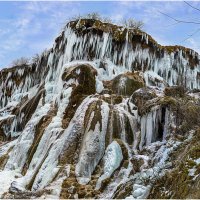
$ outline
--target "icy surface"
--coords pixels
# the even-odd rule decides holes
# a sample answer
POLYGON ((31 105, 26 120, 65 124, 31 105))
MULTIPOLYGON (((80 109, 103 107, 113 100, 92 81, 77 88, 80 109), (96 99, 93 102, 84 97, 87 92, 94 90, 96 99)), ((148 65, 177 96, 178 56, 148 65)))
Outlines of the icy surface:
POLYGON ((7 169, 11 169, 11 170, 15 169, 19 169, 21 170, 24 165, 26 161, 27 155, 27 153, 32 143, 34 138, 35 128, 36 125, 42 117, 43 116, 48 112, 50 106, 49 104, 45 104, 45 106, 37 110, 39 111, 35 113, 32 118, 28 123, 23 131, 23 132, 20 137, 19 137, 15 146, 12 151, 9 159, 5 167, 7 169))
POLYGON ((15 178, 16 175, 20 173, 15 172, 17 171, 4 170, 2 171, 0 171, 0 199, 4 193, 8 192, 8 188, 9 189, 11 184, 15 178))
POLYGON ((164 123, 165 122, 163 129, 163 132, 161 136, 158 134, 160 134, 159 129, 159 124, 163 123, 162 122, 162 114, 163 110, 160 107, 156 106, 157 107, 153 107, 149 113, 141 117, 141 137, 140 148, 141 150, 144 145, 149 145, 157 140, 157 138, 162 137, 159 139, 164 140, 168 132, 168 119, 170 114, 168 110, 166 108, 165 113, 164 123))
POLYGON ((200 164, 200 158, 197 159, 193 161, 195 161, 197 165, 200 164))
POLYGON ((105 152, 105 154, 103 158, 104 166, 103 174, 99 177, 96 187, 96 189, 99 189, 101 186, 101 182, 107 178, 109 178, 115 170, 119 167, 121 162, 123 158, 122 151, 120 145, 115 141, 113 141, 107 148, 105 152))
POLYGON ((145 186, 137 184, 134 184, 133 187, 133 192, 132 196, 135 198, 140 199, 146 199, 148 196, 150 191, 150 187, 148 186, 145 187, 145 186))
MULTIPOLYGON (((90 181, 92 174, 102 158, 104 162, 103 174, 99 178, 96 188, 100 188, 102 181, 110 177, 119 166, 123 158, 119 144, 114 141, 116 128, 119 129, 119 137, 124 143, 129 151, 129 156, 134 153, 135 158, 142 159, 144 163, 140 168, 141 172, 130 175, 134 164, 129 159, 127 168, 122 167, 100 197, 105 198, 112 198, 118 186, 134 179, 132 198, 147 198, 150 186, 142 184, 141 179, 148 179, 158 177, 163 174, 163 169, 167 166, 169 155, 180 143, 166 140, 166 137, 169 133, 169 124, 172 124, 170 110, 157 106, 152 107, 145 115, 139 117, 137 108, 129 99, 124 97, 120 103, 114 105, 111 95, 100 95, 104 88, 104 81, 110 81, 117 76, 127 72, 140 71, 144 78, 146 83, 158 97, 162 97, 164 86, 178 84, 181 78, 185 77, 187 87, 192 89, 200 87, 199 73, 200 65, 190 66, 189 57, 181 50, 170 53, 163 51, 159 56, 148 48, 143 48, 138 42, 134 47, 130 30, 122 28, 121 32, 126 30, 126 37, 120 48, 116 44, 111 33, 96 34, 86 33, 79 36, 69 25, 64 28, 63 35, 50 51, 44 52, 35 66, 20 67, 15 69, 11 72, 5 73, 4 77, 0 76, 0 123, 9 122, 7 126, 2 126, 6 136, 13 140, 0 146, 0 158, 8 154, 8 160, 3 171, 0 172, 0 197, 4 192, 8 192, 10 186, 16 189, 25 191, 28 185, 33 192, 47 188, 52 188, 56 190, 49 196, 44 194, 44 198, 59 198, 62 182, 65 176, 57 179, 57 174, 60 173, 59 156, 64 155, 71 145, 79 141, 80 145, 75 171, 76 178, 80 184, 86 184, 90 181), (85 63, 96 70, 96 95, 85 97, 70 121, 67 128, 63 128, 63 117, 71 99, 71 95, 74 89, 79 83, 78 78, 71 77, 68 81, 63 80, 63 73, 71 67, 75 68, 85 63), (27 161, 29 151, 37 134, 36 129, 41 119, 50 113, 52 109, 56 110, 37 144, 31 159, 27 161), (42 94, 38 103, 28 122, 23 126, 25 113, 21 112, 23 107, 29 102, 34 103, 34 98, 41 92, 42 94), (96 111, 93 111, 85 123, 87 110, 93 102, 101 101, 98 109, 100 117, 91 128, 92 121, 96 119, 96 111), (146 148, 153 155, 138 155, 139 151, 146 148), (148 169, 149 160, 153 160, 155 165, 148 169), (109 133, 108 148, 105 150, 106 137, 109 133), (103 98, 108 98, 112 102, 105 102, 103 98), (20 109, 19 113, 15 115, 16 108, 20 109), (134 139, 131 143, 128 136, 134 139), (158 130, 162 125, 162 131, 158 130), (20 125, 24 130, 19 129, 20 125)), ((126 78, 121 78, 118 91, 126 89, 126 78)), ((148 47, 149 41, 148 34, 142 33, 142 40, 148 47)), ((77 68, 75 72, 77 77, 81 74, 81 70, 77 68)), ((75 27, 85 29, 81 24, 77 23, 75 27)), ((188 94, 198 99, 200 94, 188 94)), ((190 52, 190 57, 195 58, 195 52, 190 52)), ((200 160, 196 159, 195 163, 200 164, 200 160)), ((191 168, 190 175, 195 173, 191 168)))
MULTIPOLYGON (((75 173, 79 183, 83 184, 87 184, 89 181, 91 177, 91 175, 95 168, 98 163, 102 157, 104 153, 105 149, 105 137, 107 129, 108 118, 109 114, 109 108, 107 103, 103 102, 101 106, 101 114, 102 118, 100 122, 97 122, 94 130, 89 130, 89 129, 91 125, 89 122, 83 139, 82 146, 79 156, 79 160, 76 166, 75 173), (101 121, 101 125, 100 124, 101 121)), ((90 123, 92 121, 93 115, 91 115, 90 123)))
POLYGON ((162 87, 163 88, 166 84, 163 78, 156 73, 152 71, 145 71, 144 73, 144 77, 146 85, 151 86, 155 86, 153 85, 160 87, 162 87))

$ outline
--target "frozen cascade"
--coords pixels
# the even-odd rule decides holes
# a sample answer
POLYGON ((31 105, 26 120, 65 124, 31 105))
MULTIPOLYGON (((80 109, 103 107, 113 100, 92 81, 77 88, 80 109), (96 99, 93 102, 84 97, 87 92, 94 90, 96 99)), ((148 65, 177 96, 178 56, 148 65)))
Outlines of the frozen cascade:
POLYGON ((95 98, 91 98, 87 97, 83 102, 78 109, 76 113, 70 123, 68 127, 60 137, 58 133, 62 130, 58 127, 53 127, 54 120, 47 128, 41 139, 36 152, 35 153, 29 167, 25 176, 17 180, 16 188, 18 184, 22 188, 29 184, 35 174, 36 176, 32 186, 32 190, 41 189, 49 183, 50 183, 57 173, 59 169, 58 164, 58 160, 59 156, 63 150, 63 147, 68 148, 73 141, 78 137, 79 137, 83 127, 83 122, 86 111, 90 103, 96 100, 95 98), (51 130, 51 134, 49 134, 49 130, 51 130))
POLYGON ((56 140, 53 140, 52 146, 49 152, 47 157, 43 163, 40 170, 35 179, 32 189, 35 190, 40 189, 47 185, 47 183, 50 183, 55 176, 59 169, 58 164, 58 160, 59 156, 62 152, 64 150, 63 148, 67 149, 80 135, 83 128, 84 123, 83 122, 86 110, 87 110, 89 104, 96 100, 94 99, 96 98, 90 98, 90 97, 85 99, 77 110, 75 114, 68 127, 61 136, 56 138, 56 140))
MULTIPOLYGON (((109 114, 109 108, 107 103, 103 102, 101 106, 101 117, 102 115, 101 124, 97 122, 94 130, 89 130, 89 129, 91 125, 92 124, 88 123, 85 134, 83 140, 82 145, 79 156, 79 160, 76 166, 75 172, 78 182, 82 184, 86 184, 90 181, 91 175, 95 168, 98 163, 102 157, 104 153, 105 149, 105 138, 107 130, 107 126, 109 114)), ((91 115, 92 119, 95 116, 91 115)), ((93 120, 91 119, 88 121, 90 122, 93 120)))
POLYGON ((165 139, 166 136, 168 132, 169 114, 170 114, 168 109, 164 108, 156 107, 154 107, 150 112, 145 115, 141 117, 141 139, 140 144, 139 146, 141 150, 144 145, 146 145, 147 146, 156 141, 165 139))
POLYGON ((119 167, 121 162, 123 159, 122 151, 120 145, 115 141, 113 141, 107 148, 105 152, 105 154, 103 158, 104 164, 104 169, 103 173, 99 178, 96 187, 96 189, 99 189, 101 186, 101 182, 107 178, 109 178, 115 170, 119 167))
POLYGON ((26 161, 27 155, 27 153, 34 139, 35 129, 35 127, 42 117, 46 115, 49 110, 50 106, 49 104, 45 104, 44 106, 39 108, 37 112, 36 111, 32 118, 28 123, 20 136, 17 140, 17 142, 12 151, 8 161, 5 167, 5 169, 9 169, 12 170, 17 169, 22 170, 23 167, 26 161))
POLYGON ((138 129, 137 125, 138 117, 136 112, 135 115, 134 115, 129 112, 128 103, 128 99, 124 99, 122 103, 117 105, 114 105, 113 109, 117 111, 119 118, 120 128, 120 139, 121 139, 125 142, 129 144, 130 144, 130 141, 128 141, 127 136, 129 134, 131 134, 132 133, 127 133, 127 130, 125 129, 127 122, 127 120, 130 125, 131 131, 132 132, 133 142, 131 145, 133 145, 133 149, 135 150, 137 145, 138 136, 137 134, 139 130, 138 129))
POLYGON ((29 89, 40 82, 46 75, 45 84, 52 82, 52 86, 56 88, 56 83, 61 74, 63 66, 66 63, 77 60, 102 60, 106 59, 119 68, 124 68, 128 71, 136 70, 139 63, 142 67, 147 61, 148 70, 154 72, 164 79, 169 85, 177 84, 180 75, 187 72, 187 86, 191 88, 200 88, 200 81, 198 77, 198 74, 200 70, 200 65, 197 65, 194 69, 190 69, 188 59, 183 56, 183 52, 180 50, 177 54, 164 52, 162 57, 157 57, 156 54, 150 53, 148 48, 144 49, 138 43, 134 49, 129 39, 130 30, 127 31, 125 42, 119 50, 115 50, 117 49, 116 45, 113 41, 113 37, 111 33, 105 33, 101 35, 85 33, 81 36, 77 35, 73 29, 72 29, 70 23, 65 29, 59 49, 55 43, 51 52, 46 55, 48 58, 47 67, 40 68, 39 66, 42 62, 43 57, 41 57, 41 61, 37 64, 36 71, 36 80, 26 67, 26 70, 14 71, 19 76, 25 76, 23 83, 21 82, 22 85, 17 86, 15 82, 12 79, 11 73, 8 73, 6 81, 1 81, 1 88, 9 87, 12 90, 11 97, 7 97, 6 90, 0 96, 2 104, 1 107, 5 107, 8 102, 13 100, 15 94, 23 93, 29 91, 29 89), (90 59, 90 51, 94 51, 94 57, 90 59), (172 68, 175 64, 178 68, 172 68), (64 53, 60 50, 64 48, 64 53), (47 73, 45 73, 47 69, 47 73))
MULTIPOLYGON (((8 167, 12 169, 13 167, 10 166, 17 165, 13 168, 19 167, 21 171, 25 163, 27 155, 27 153, 34 139, 34 135, 35 127, 43 116, 45 116, 50 109, 50 105, 51 104, 47 103, 43 106, 39 106, 36 111, 34 115, 32 116, 32 120, 29 121, 20 137, 18 138, 18 142, 17 144, 13 150, 9 160, 7 163, 6 168, 8 167)), ((52 128, 56 129, 58 130, 62 123, 61 124, 63 113, 65 108, 68 104, 68 101, 71 94, 71 89, 70 87, 66 89, 65 88, 60 88, 60 92, 59 96, 62 92, 63 96, 64 97, 62 101, 60 101, 60 105, 57 114, 57 116, 53 118, 52 122, 50 123, 49 127, 51 130, 52 135, 53 133, 58 134, 58 131, 54 131, 52 128), (62 89, 65 89, 63 92, 62 89)), ((42 142, 47 141, 51 141, 47 139, 45 140, 46 139, 42 140, 40 141, 42 142)), ((49 133, 48 128, 47 126, 46 132, 49 133)), ((44 144, 43 146, 39 149, 43 149, 44 144)), ((39 153, 40 157, 42 159, 41 153, 40 155, 39 153)), ((50 134, 48 134, 48 137, 50 137, 50 134)), ((48 92, 47 90, 47 94, 48 96, 48 92)), ((62 83, 63 82, 59 83, 62 84, 62 83)), ((44 150, 43 153, 45 152, 44 150)))
MULTIPOLYGON (((69 87, 66 91, 66 93, 69 95, 61 101, 60 106, 58 109, 57 115, 53 118, 51 122, 47 127, 44 132, 37 149, 30 164, 29 168, 27 172, 27 175, 36 173, 37 170, 41 163, 43 163, 43 161, 51 148, 51 147, 56 140, 59 136, 62 131, 63 131, 62 126, 62 119, 64 111, 65 108, 67 107, 70 95, 71 95, 71 90, 73 90, 69 87)), ((48 167, 53 167, 53 164, 50 166, 48 167)), ((45 170, 50 170, 48 169, 47 169, 45 170)), ((51 172, 54 173, 54 171, 51 172)), ((37 183, 37 178, 36 181, 37 183)))
MULTIPOLYGON (((174 57, 173 53, 169 55, 165 53, 163 58, 156 58, 156 56, 148 52, 148 49, 142 49, 139 44, 134 51, 132 46, 130 45, 128 35, 128 30, 126 36, 126 41, 123 48, 122 47, 121 52, 115 51, 113 56, 112 53, 112 49, 114 45, 112 41, 112 35, 108 33, 104 33, 102 36, 87 34, 80 36, 76 35, 73 29, 70 28, 70 24, 66 28, 63 40, 61 45, 65 45, 65 49, 64 54, 57 53, 55 49, 57 45, 54 45, 54 50, 49 56, 48 65, 53 67, 51 67, 47 76, 46 82, 54 80, 61 75, 62 67, 64 63, 67 63, 73 60, 86 60, 89 56, 90 52, 87 50, 91 49, 95 51, 93 60, 102 60, 107 59, 112 62, 108 65, 113 65, 120 66, 118 68, 124 68, 128 71, 131 71, 133 64, 136 60, 142 63, 148 60, 149 70, 154 72, 159 75, 171 85, 175 84, 178 79, 178 75, 176 70, 171 67, 174 62, 178 64, 174 57), (119 65, 119 60, 123 59, 123 66, 119 65), (168 77, 169 71, 170 71, 171 76, 168 77), (58 62, 54 62, 55 58, 58 62), (57 65, 53 64, 57 63, 57 65)), ((188 81, 188 86, 193 85, 194 88, 199 88, 199 81, 196 83, 197 72, 199 71, 199 66, 192 70, 188 70, 190 77, 188 81)), ((180 59, 180 66, 184 66, 185 70, 188 65, 188 60, 184 59, 181 53, 179 53, 180 59)))
MULTIPOLYGON (((42 190, 54 180, 62 167, 59 159, 70 151, 72 144, 80 144, 80 149, 76 150, 75 175, 78 182, 84 185, 90 181, 92 174, 103 157, 104 163, 104 170, 97 183, 97 188, 101 188, 101 182, 110 176, 119 167, 123 158, 121 146, 113 139, 121 139, 136 155, 138 151, 138 143, 140 151, 145 146, 151 146, 154 141, 164 141, 169 131, 170 112, 167 108, 153 107, 151 111, 139 118, 136 106, 132 104, 127 96, 122 98, 121 103, 113 103, 113 96, 107 94, 103 96, 104 81, 111 81, 118 75, 127 72, 140 71, 144 78, 147 86, 153 85, 162 88, 180 83, 185 75, 186 84, 187 88, 200 88, 200 65, 190 66, 189 58, 181 49, 171 53, 164 51, 159 54, 151 50, 149 45, 151 41, 147 34, 143 34, 143 41, 147 45, 146 49, 138 42, 134 43, 131 30, 121 29, 121 34, 125 33, 125 40, 118 45, 111 31, 100 34, 98 32, 86 31, 88 27, 83 27, 80 20, 76 25, 78 31, 69 23, 56 41, 52 49, 41 56, 37 64, 19 68, 15 67, 10 70, 2 70, 0 74, 0 122, 9 121, 9 124, 0 124, 7 137, 11 131, 11 138, 16 137, 18 138, 0 147, 0 157, 9 155, 4 168, 5 172, 0 172, 0 182, 5 179, 6 174, 11 174, 4 190, 0 185, 0 195, 8 190, 10 183, 20 190, 29 190, 33 191, 42 190), (95 73, 96 94, 83 98, 70 119, 67 128, 63 128, 63 117, 71 99, 71 95, 75 88, 79 86, 78 80, 72 76, 68 81, 63 81, 63 75, 67 68, 80 66, 87 65, 94 69, 95 73), (21 103, 30 101, 39 93, 41 88, 44 92, 32 114, 22 131, 16 131, 17 125, 23 124, 25 113, 21 112, 21 103), (36 128, 42 118, 49 114, 53 107, 56 110, 50 121, 46 126, 30 160, 28 153, 32 146, 36 135, 36 128), (99 107, 91 113, 88 119, 87 111, 91 104, 98 101, 100 103, 99 107), (18 113, 13 112, 16 107, 20 109, 18 113), (100 120, 96 115, 99 110, 100 120)), ((106 196, 111 197, 120 182, 125 184, 133 167, 129 159, 128 169, 123 168, 119 170, 119 177, 107 188, 107 192, 112 191, 106 196)), ((126 90, 125 80, 121 79, 119 87, 126 90)), ((136 196, 140 196, 141 190, 136 188, 136 196)), ((75 72, 77 76, 82 72, 79 67, 75 72)), ((194 59, 196 54, 192 51, 190 56, 194 59)), ((76 107, 76 101, 71 107, 76 107)))

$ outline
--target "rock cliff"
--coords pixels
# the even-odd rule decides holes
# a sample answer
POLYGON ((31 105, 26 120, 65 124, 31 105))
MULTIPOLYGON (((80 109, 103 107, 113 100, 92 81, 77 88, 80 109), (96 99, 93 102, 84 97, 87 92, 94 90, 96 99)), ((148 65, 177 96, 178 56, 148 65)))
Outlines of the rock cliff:
POLYGON ((200 156, 198 152, 198 144, 200 121, 199 117, 200 109, 200 57, 194 50, 179 46, 161 46, 148 34, 139 30, 130 29, 91 19, 83 19, 69 22, 61 33, 55 40, 53 47, 48 51, 44 52, 36 63, 0 70, 0 198, 127 198, 164 198, 200 198, 198 191, 200 186, 196 183, 199 177, 200 156), (178 188, 182 187, 182 181, 189 180, 184 186, 188 191, 184 193, 171 187, 176 183, 178 188), (174 177, 179 171, 183 171, 178 182, 174 177), (195 196, 191 194, 190 190, 196 190, 195 196), (190 152, 182 153, 186 147, 190 152), (187 155, 187 159, 182 159, 183 155, 187 155), (196 182, 192 187, 190 181, 196 182), (180 162, 175 160, 181 158, 180 162), (168 184, 163 186, 163 182, 168 184))

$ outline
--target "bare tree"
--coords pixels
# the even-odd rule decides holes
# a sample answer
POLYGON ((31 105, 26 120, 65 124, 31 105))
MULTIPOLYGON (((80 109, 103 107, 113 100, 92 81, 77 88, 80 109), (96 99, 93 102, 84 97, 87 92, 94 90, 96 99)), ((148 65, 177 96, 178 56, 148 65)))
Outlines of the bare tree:
POLYGON ((144 26, 144 25, 143 21, 135 21, 135 29, 137 30, 141 30, 144 26))
POLYGON ((30 61, 30 59, 25 57, 22 57, 13 61, 12 62, 12 66, 17 66, 24 65, 28 65, 30 61))
POLYGON ((108 17, 104 17, 103 19, 102 17, 102 21, 106 23, 112 23, 112 19, 108 17))
POLYGON ((122 22, 122 25, 126 27, 126 28, 130 28, 136 30, 141 30, 143 28, 144 24, 142 21, 138 21, 132 18, 131 18, 127 20, 125 18, 122 22))
POLYGON ((86 15, 86 18, 97 20, 101 20, 101 17, 99 13, 95 12, 91 13, 90 13, 86 15))
POLYGON ((32 60, 31 58, 32 63, 36 63, 37 64, 38 63, 40 59, 40 55, 39 54, 35 54, 32 58, 32 60))
POLYGON ((74 16, 70 18, 69 17, 69 21, 73 21, 80 20, 82 17, 83 19, 83 16, 79 14, 74 16))
POLYGON ((49 51, 46 47, 46 50, 45 48, 41 54, 41 57, 46 56, 49 54, 50 50, 49 51))
MULTIPOLYGON (((196 26, 200 25, 200 21, 192 20, 184 20, 176 18, 167 14, 168 13, 164 13, 160 11, 158 12, 165 16, 176 22, 175 24, 183 23, 184 24, 189 24, 198 25, 196 26)), ((192 37, 200 31, 200 29, 198 26, 197 29, 192 33, 188 35, 188 37, 183 40, 183 41, 187 40, 192 37)), ((199 12, 200 12, 200 9, 194 6, 190 3, 186 1, 184 1, 185 4, 190 7, 199 12)))

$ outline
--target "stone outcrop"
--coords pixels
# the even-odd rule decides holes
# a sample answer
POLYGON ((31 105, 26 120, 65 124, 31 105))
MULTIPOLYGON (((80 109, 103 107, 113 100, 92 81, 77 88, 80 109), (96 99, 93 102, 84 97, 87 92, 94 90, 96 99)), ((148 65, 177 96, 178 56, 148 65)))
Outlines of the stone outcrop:
POLYGON ((68 23, 50 50, 41 55, 38 62, 30 65, 3 69, 0 73, 0 196, 6 198, 123 198, 129 196, 133 198, 163 198, 180 198, 194 198, 198 197, 198 183, 193 183, 190 177, 198 179, 199 173, 198 135, 199 131, 200 93, 200 70, 199 55, 190 49, 179 46, 161 46, 148 34, 139 30, 129 29, 96 20, 82 19, 68 23), (173 180, 178 171, 177 186, 184 180, 190 181, 184 184, 184 192, 175 189, 173 180), (183 148, 190 149, 184 154, 191 159, 186 158, 179 163, 173 161, 181 159, 183 148), (164 191, 160 190, 165 182, 167 183, 164 191), (185 162, 191 167, 184 166, 185 162))

